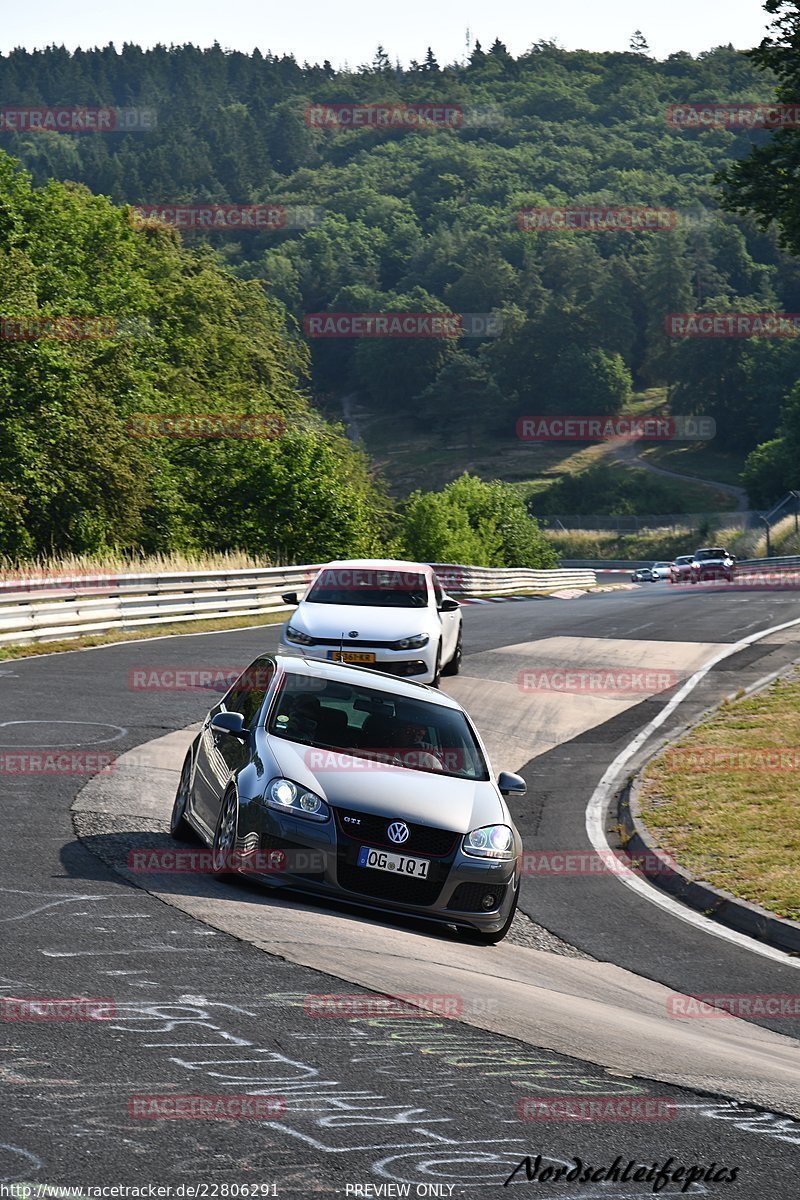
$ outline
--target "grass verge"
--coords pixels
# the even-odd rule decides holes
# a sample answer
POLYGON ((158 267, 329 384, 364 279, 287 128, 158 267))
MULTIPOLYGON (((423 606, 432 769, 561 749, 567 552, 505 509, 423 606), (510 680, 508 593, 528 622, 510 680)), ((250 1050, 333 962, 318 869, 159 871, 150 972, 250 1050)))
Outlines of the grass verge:
POLYGON ((800 758, 800 676, 778 680, 753 697, 728 703, 647 766, 641 780, 642 817, 659 845, 695 877, 783 917, 800 920, 800 799, 796 782, 800 758))

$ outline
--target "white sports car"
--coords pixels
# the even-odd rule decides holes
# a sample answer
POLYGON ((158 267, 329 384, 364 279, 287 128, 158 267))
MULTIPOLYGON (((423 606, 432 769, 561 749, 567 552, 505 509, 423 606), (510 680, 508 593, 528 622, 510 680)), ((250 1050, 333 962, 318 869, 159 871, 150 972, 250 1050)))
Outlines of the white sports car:
POLYGON ((441 674, 457 674, 462 659, 462 614, 458 601, 446 594, 432 567, 418 563, 388 560, 332 561, 319 570, 302 601, 295 592, 283 593, 284 602, 298 606, 281 630, 281 647, 309 658, 354 664, 436 685, 441 674))

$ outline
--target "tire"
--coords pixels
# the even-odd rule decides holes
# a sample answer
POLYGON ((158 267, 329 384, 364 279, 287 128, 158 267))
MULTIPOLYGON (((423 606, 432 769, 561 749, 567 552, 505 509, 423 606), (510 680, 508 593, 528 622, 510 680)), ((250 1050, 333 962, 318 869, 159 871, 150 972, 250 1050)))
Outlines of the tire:
POLYGON ((238 799, 235 791, 231 786, 224 795, 213 839, 211 851, 211 874, 218 878, 230 878, 234 873, 231 867, 225 863, 235 848, 238 820, 238 799))
POLYGON ((186 817, 186 809, 189 798, 192 763, 192 752, 190 748, 184 760, 170 818, 170 836, 179 841, 196 840, 196 836, 186 817))
POLYGON ((449 662, 442 668, 441 674, 447 676, 453 676, 458 675, 461 667, 463 652, 463 631, 460 627, 457 640, 453 656, 449 662))
POLYGON ((520 894, 521 880, 518 881, 509 915, 501 929, 493 933, 488 933, 475 929, 464 931, 462 935, 463 940, 478 945, 495 945, 504 939, 509 931, 517 910, 520 894))

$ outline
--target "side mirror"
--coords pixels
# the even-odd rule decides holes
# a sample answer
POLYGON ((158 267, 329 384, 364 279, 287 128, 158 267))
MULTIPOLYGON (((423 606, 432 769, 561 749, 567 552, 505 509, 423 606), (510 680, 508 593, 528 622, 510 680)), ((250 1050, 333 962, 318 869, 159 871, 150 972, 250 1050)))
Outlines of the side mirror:
POLYGON ((457 610, 461 607, 458 601, 446 596, 438 607, 438 612, 452 612, 457 610))
POLYGON ((220 712, 214 716, 211 722, 211 729, 215 732, 230 735, 241 740, 246 740, 248 732, 244 725, 243 715, 235 712, 220 712))
POLYGON ((500 791, 503 796, 524 796, 527 791, 527 785, 524 779, 520 776, 516 774, 503 771, 498 775, 497 782, 500 791))
POLYGON ((286 604, 295 605, 299 604, 297 592, 286 592, 281 594, 281 598, 286 604))

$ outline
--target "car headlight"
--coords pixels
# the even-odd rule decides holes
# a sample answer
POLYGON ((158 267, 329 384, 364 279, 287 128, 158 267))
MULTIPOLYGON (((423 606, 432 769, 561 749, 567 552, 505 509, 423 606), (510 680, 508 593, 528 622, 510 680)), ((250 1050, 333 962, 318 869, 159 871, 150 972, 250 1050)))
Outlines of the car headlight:
POLYGON ((268 806, 319 821, 327 821, 330 816, 329 806, 322 798, 291 780, 279 776, 270 782, 264 794, 264 801, 268 806))
POLYGON ((424 633, 420 633, 391 643, 391 648, 397 650, 404 650, 421 648, 427 645, 430 639, 428 634, 424 633))
POLYGON ((297 643, 303 645, 315 645, 315 639, 311 637, 301 630, 288 626, 285 632, 286 639, 291 642, 297 643))
POLYGON ((513 831, 508 825, 494 825, 476 829, 464 836, 461 847, 466 854, 479 857, 499 859, 509 859, 513 856, 511 852, 513 844, 513 831))

